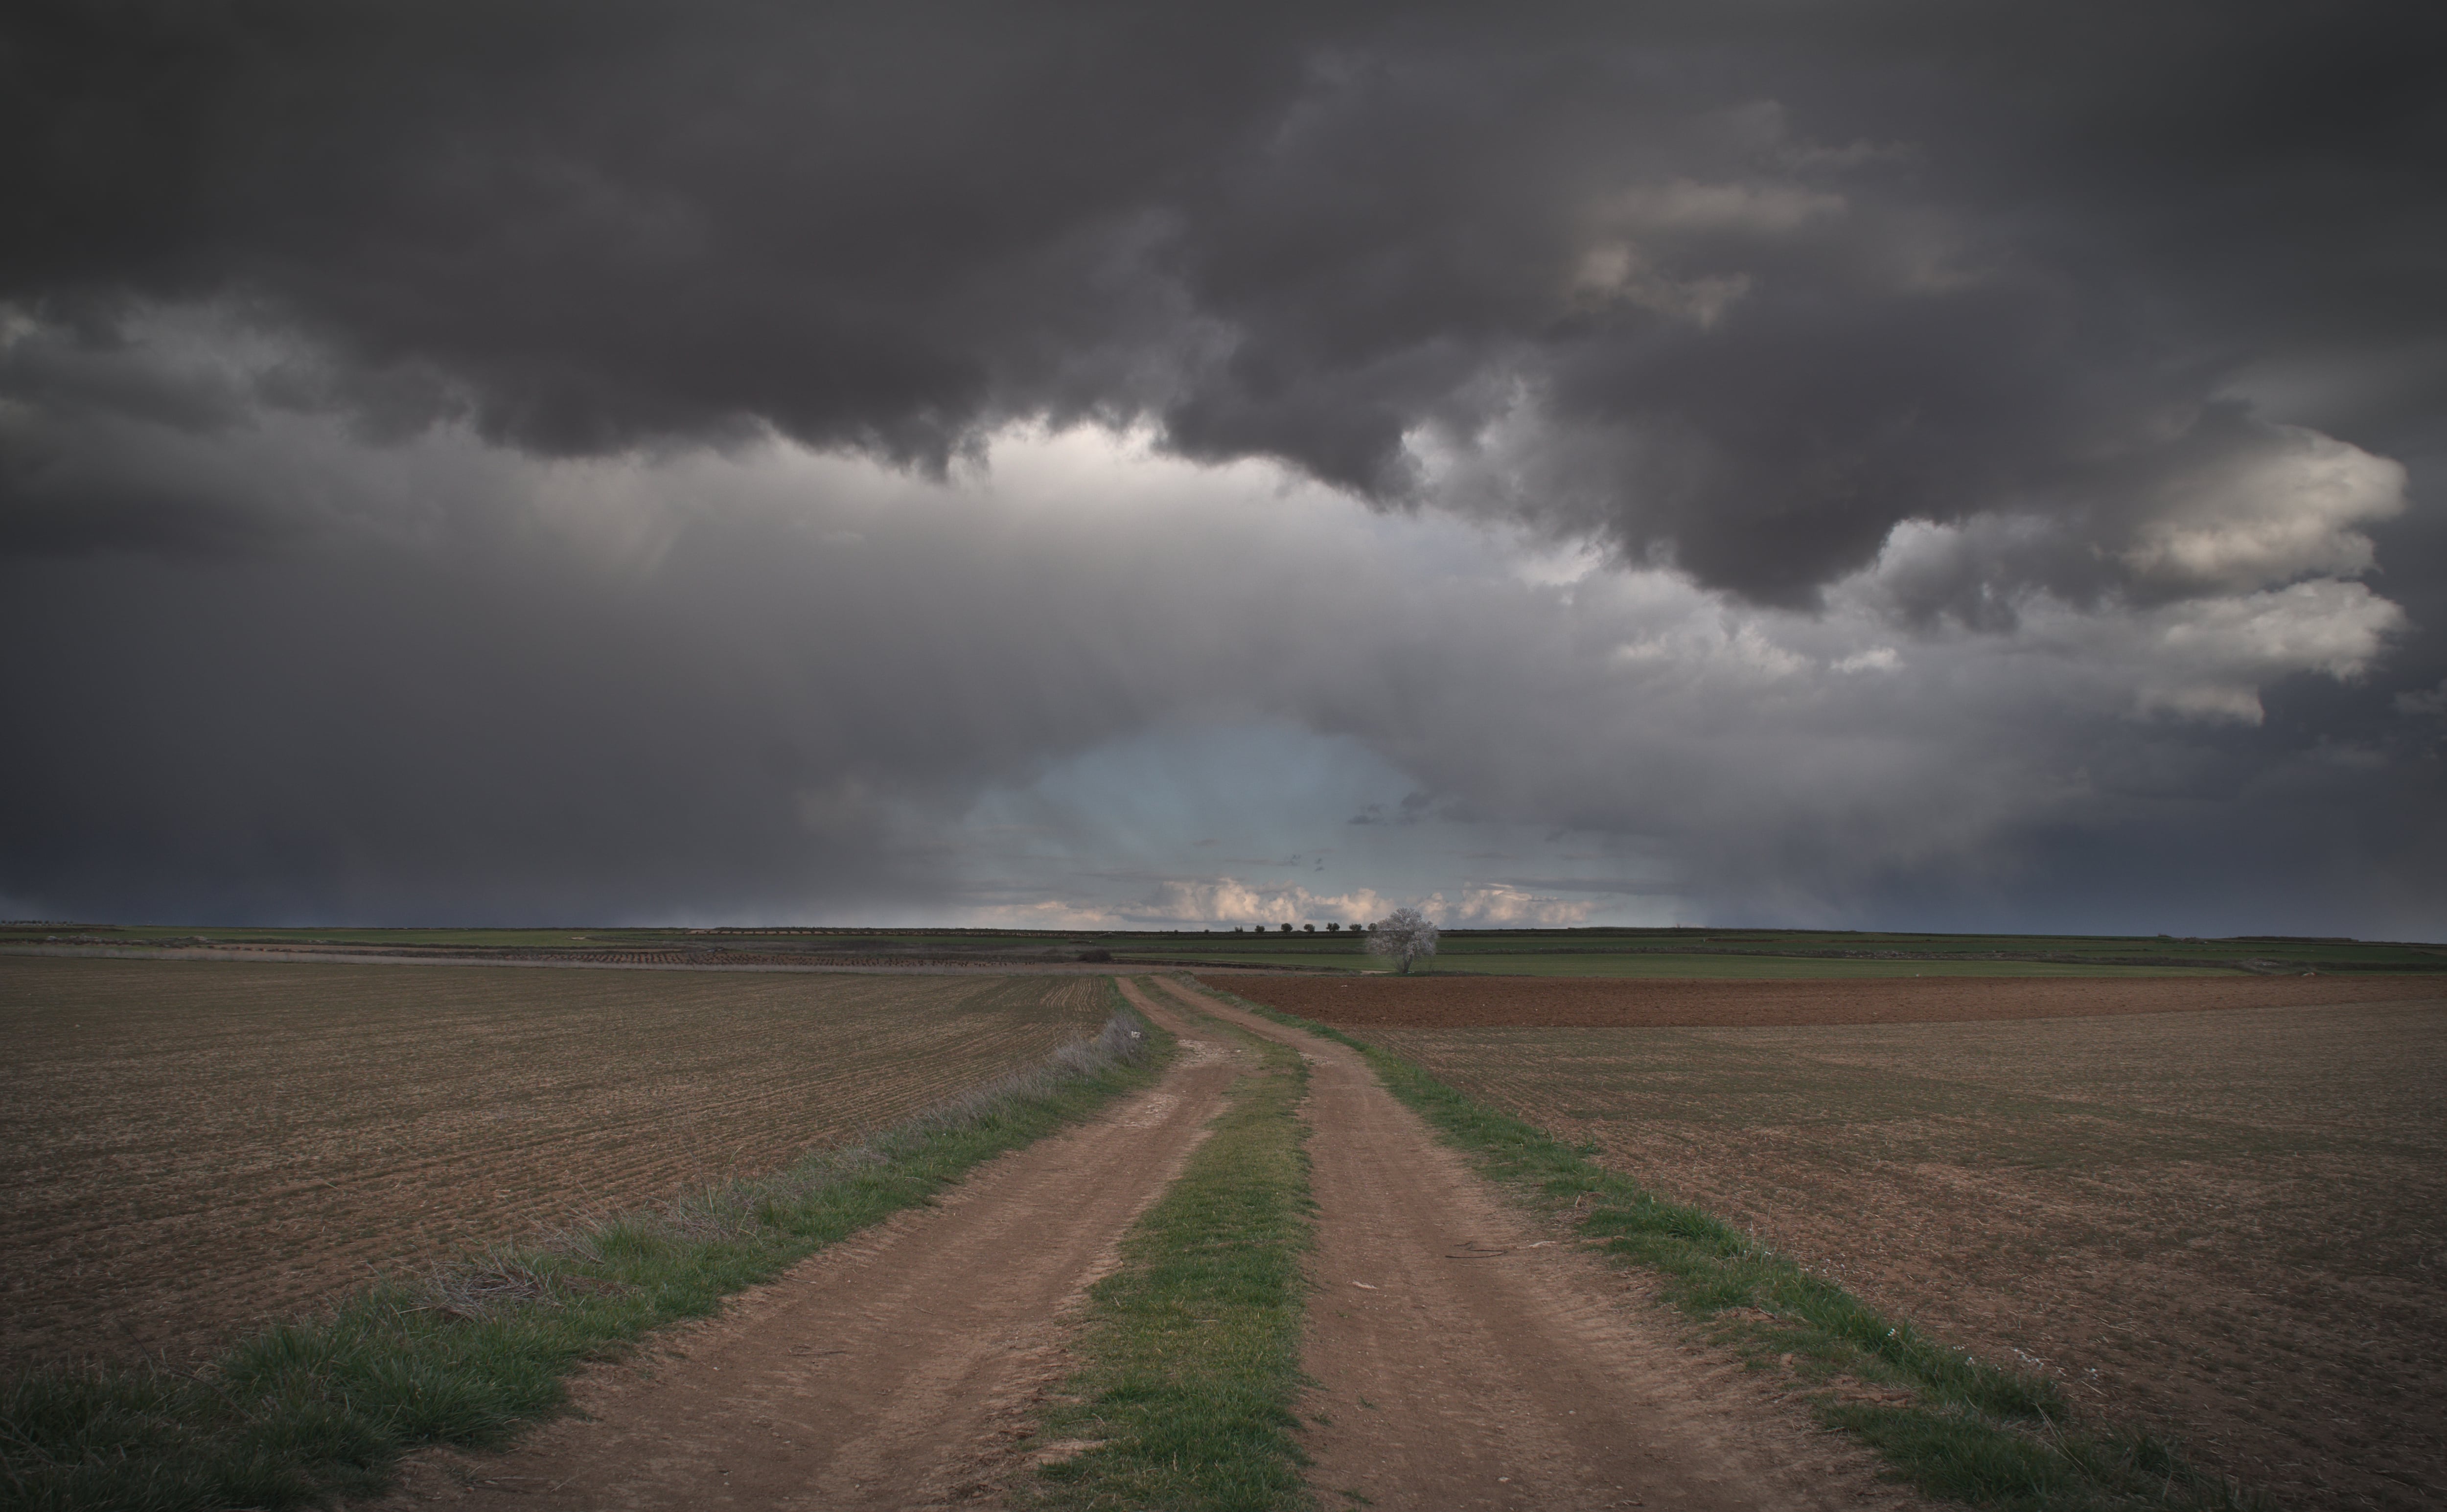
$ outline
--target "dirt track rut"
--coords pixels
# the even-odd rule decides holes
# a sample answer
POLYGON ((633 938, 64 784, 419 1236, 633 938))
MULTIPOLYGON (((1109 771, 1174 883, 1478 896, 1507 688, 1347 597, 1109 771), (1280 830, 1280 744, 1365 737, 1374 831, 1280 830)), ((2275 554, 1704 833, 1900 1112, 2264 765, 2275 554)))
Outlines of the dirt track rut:
POLYGON ((1168 1010, 1171 999, 1302 1050, 1313 1069, 1307 1110, 1318 1225, 1304 1365, 1318 1385, 1300 1405, 1319 1505, 1405 1508, 1918 1508, 1858 1450, 1812 1427, 1798 1408, 1719 1355, 1695 1347, 1625 1279, 1500 1196, 1384 1089, 1359 1055, 1166 980, 1122 990, 1184 1038, 1187 1052, 1160 1084, 1089 1125, 995 1161, 932 1208, 906 1213, 819 1256, 637 1364, 596 1370, 575 1391, 584 1416, 552 1423, 503 1455, 419 1460, 388 1505, 440 1502, 475 1508, 919 1508, 993 1503, 1044 1389, 1063 1374, 1062 1314, 1112 1262, 1122 1235, 1182 1166, 1234 1075, 1237 1056, 1168 1010))
POLYGON ((1183 1025, 1185 1052, 1155 1088, 1123 1101, 1095 1121, 995 1160, 929 1208, 911 1210, 815 1257, 638 1363, 592 1371, 573 1392, 584 1417, 557 1420, 503 1455, 428 1457, 414 1463, 389 1504, 449 1503, 471 1508, 920 1508, 975 1502, 1013 1468, 1012 1445, 1027 1428, 1034 1397, 1061 1374, 1060 1314, 1113 1261, 1121 1237, 1182 1166, 1235 1073, 1235 1054, 1183 1025))
POLYGON ((1632 1284, 1502 1197, 1388 1092, 1357 1053, 1164 980, 1167 992, 1244 1030, 1296 1046, 1309 1058, 1312 1185, 1319 1215, 1304 1365, 1318 1385, 1302 1407, 1319 1504, 1410 1508, 1905 1508, 1918 1503, 1878 1476, 1868 1456, 1810 1425, 1797 1408, 1717 1357, 1696 1351, 1655 1311, 1623 1306, 1632 1284))

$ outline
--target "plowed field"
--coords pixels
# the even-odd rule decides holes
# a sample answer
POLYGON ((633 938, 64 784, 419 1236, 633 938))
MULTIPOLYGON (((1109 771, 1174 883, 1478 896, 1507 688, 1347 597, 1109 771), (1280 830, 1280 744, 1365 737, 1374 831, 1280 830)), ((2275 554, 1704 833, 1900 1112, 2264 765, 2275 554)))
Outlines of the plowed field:
POLYGON ((1594 1141, 1606 1162, 1664 1194, 1712 1209, 1861 1294, 1987 1357, 2048 1372, 2102 1416, 2147 1422, 2290 1508, 2435 1508, 2447 1503, 2447 1000, 1946 1023, 1676 1029, 1368 1028, 1360 1032, 1460 1087, 1566 1137, 1594 1141))
POLYGON ((1914 978, 1858 980, 1591 979, 1429 975, 1410 977, 1247 976, 1226 984, 1237 993, 1303 1016, 1339 1025, 1607 1027, 1853 1025, 2093 1016, 2291 1005, 2395 1001, 2447 997, 2447 973, 2364 977, 1914 978))
POLYGON ((0 958, 0 1364, 145 1352, 185 1362, 234 1330, 304 1308, 386 1270, 415 1266, 594 1210, 625 1209, 708 1181, 779 1167, 804 1149, 890 1123, 980 1081, 1027 1065, 1104 1018, 1107 990, 1097 978, 673 973, 0 958))

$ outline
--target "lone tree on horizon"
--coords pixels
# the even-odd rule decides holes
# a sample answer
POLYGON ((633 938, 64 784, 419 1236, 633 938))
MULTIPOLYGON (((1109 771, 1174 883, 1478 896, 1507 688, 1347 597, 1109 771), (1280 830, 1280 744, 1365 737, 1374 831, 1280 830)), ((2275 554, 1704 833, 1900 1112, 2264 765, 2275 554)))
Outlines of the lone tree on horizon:
POLYGON ((1413 960, 1435 954, 1438 936, 1436 926, 1415 908, 1400 908, 1367 930, 1367 947, 1368 953, 1394 960, 1400 973, 1407 974, 1413 960))

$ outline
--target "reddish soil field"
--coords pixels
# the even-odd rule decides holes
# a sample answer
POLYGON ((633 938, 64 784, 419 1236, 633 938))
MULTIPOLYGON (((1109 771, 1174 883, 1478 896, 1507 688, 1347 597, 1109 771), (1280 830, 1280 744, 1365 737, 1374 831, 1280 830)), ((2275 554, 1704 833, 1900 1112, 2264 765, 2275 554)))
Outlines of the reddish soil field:
POLYGON ((1938 1023, 1932 993, 1903 1001, 1912 1022, 1860 1022, 1906 982, 1858 982, 1799 994, 1787 983, 1645 983, 1588 995, 1583 983, 1350 983, 1236 980, 1240 993, 1349 1025, 1466 1090, 1603 1152, 1599 1158, 1661 1193, 1725 1217, 1874 1302, 1986 1357, 2051 1374, 2102 1420, 2143 1422, 2289 1508, 2435 1508, 2447 1504, 2447 982, 2320 980, 1929 983, 1967 1008, 1938 1023), (1435 1014, 1534 1021, 1559 1011, 1673 1014, 1703 1024, 1678 1028, 1427 1027, 1435 1014), (2237 992, 2281 1002, 2206 1012, 2237 992), (2433 1000, 2354 1003, 2350 996, 2406 996, 2426 987, 2433 1000), (2161 995, 2192 1011, 2140 1011, 2161 995), (1394 992, 1424 987, 1406 1015, 1394 992))
POLYGON ((235 1332, 304 1309, 370 1278, 595 1213, 648 1203, 699 1183, 777 1168, 808 1147, 850 1138, 1040 1057, 1106 1016, 1108 991, 1099 979, 242 964, 0 957, 0 1365, 143 1354, 189 1363, 235 1332))
POLYGON ((1230 985, 1236 993, 1315 1020, 1347 1026, 1665 1027, 1853 1025, 2049 1018, 2447 998, 2447 973, 2384 977, 2181 978, 1906 978, 1830 980, 1617 979, 1459 976, 1388 977, 1235 976, 1230 985))

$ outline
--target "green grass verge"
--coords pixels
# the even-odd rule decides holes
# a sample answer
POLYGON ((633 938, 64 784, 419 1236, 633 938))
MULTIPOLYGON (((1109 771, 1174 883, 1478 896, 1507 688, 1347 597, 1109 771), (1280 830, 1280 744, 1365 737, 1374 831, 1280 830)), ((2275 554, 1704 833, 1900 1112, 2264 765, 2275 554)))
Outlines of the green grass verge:
POLYGON ((776 1176, 711 1188, 661 1208, 602 1222, 527 1250, 497 1252, 445 1269, 421 1285, 381 1285, 345 1300, 328 1319, 273 1327, 237 1346, 193 1375, 117 1369, 35 1371, 0 1386, 0 1503, 13 1508, 168 1512, 305 1506, 382 1490, 401 1454, 425 1446, 493 1446, 565 1405, 565 1377, 584 1362, 618 1356, 657 1327, 713 1313, 727 1295, 773 1278, 807 1255, 933 1196, 981 1162, 1062 1127, 1123 1090, 1147 1084, 1170 1048, 1170 1037, 1120 1006, 1100 1038, 1060 1049, 1042 1068, 1003 1079, 849 1148, 815 1152, 776 1176))
POLYGON ((2058 1388, 2043 1378, 1994 1366, 1935 1342, 1703 1210, 1660 1200, 1629 1178, 1593 1163, 1591 1147, 1566 1145, 1534 1125, 1484 1105, 1435 1079, 1416 1065, 1341 1031, 1201 984, 1204 989, 1267 1018, 1359 1049, 1391 1091, 1489 1175, 1544 1211, 1570 1219, 1581 1237, 1621 1263, 1642 1266, 1662 1279, 1665 1299, 1758 1369, 1787 1368, 1809 1389, 1820 1421, 1852 1434, 1881 1453, 1896 1475, 1927 1495, 2018 1512, 2103 1512, 2112 1508, 2235 1512, 2266 1506, 2261 1495, 2191 1465, 2171 1445, 2139 1430, 2074 1424, 2058 1388))
POLYGON ((1303 1483, 1294 1403, 1306 1383, 1299 1367, 1306 1284, 1302 1264, 1313 1228, 1303 1126, 1296 1116, 1308 1077, 1297 1051, 1218 1026, 1256 1047, 1261 1063, 1235 1083, 1227 1106, 1176 1181, 1125 1238, 1119 1270, 1091 1289, 1074 1351, 1084 1363, 1038 1430, 1037 1445, 1088 1445, 1072 1456, 1045 1465, 1015 1490, 1021 1504, 1051 1509, 1162 1507, 1171 1512, 1289 1512, 1313 1506, 1303 1483))

